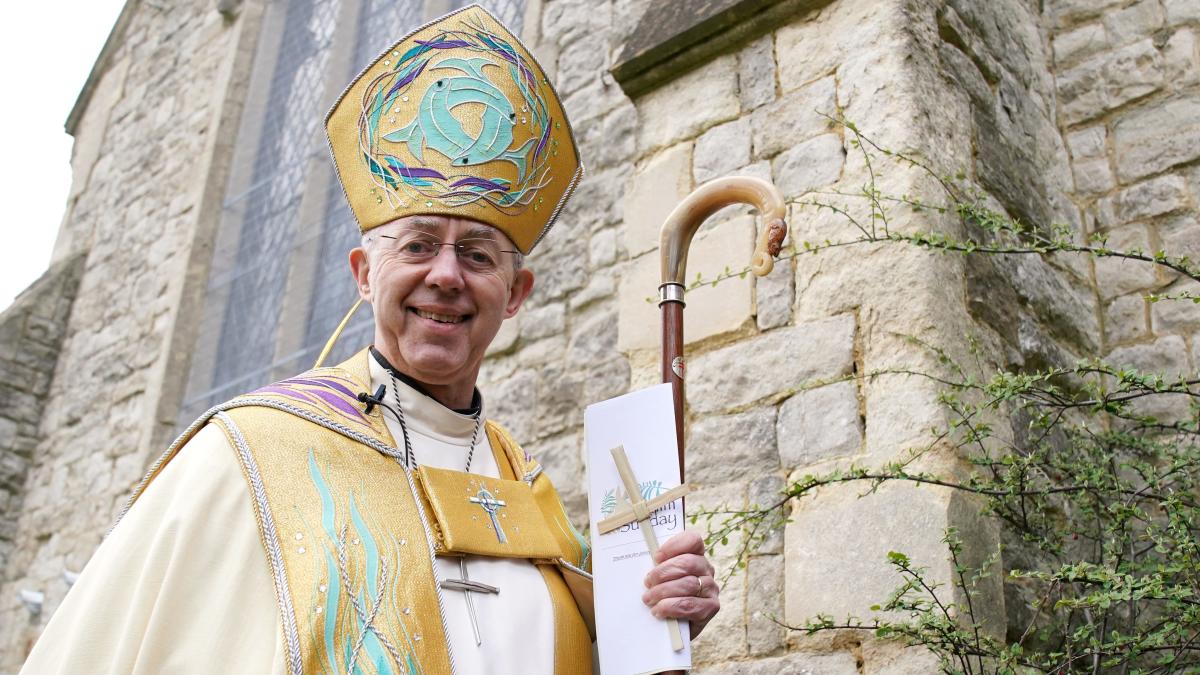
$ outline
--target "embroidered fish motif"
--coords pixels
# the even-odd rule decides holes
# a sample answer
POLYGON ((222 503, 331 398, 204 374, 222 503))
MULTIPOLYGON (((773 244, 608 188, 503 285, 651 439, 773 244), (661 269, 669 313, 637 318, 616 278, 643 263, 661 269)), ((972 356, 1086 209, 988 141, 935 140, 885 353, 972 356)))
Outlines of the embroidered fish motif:
POLYGON ((431 69, 458 71, 461 75, 449 75, 437 80, 427 90, 418 106, 417 114, 411 123, 381 137, 390 142, 407 144, 409 152, 422 163, 425 147, 441 154, 457 166, 475 165, 500 160, 514 164, 518 172, 518 182, 524 180, 529 150, 534 142, 532 138, 517 148, 509 149, 513 142, 513 130, 517 123, 517 114, 511 102, 483 73, 484 66, 501 67, 489 59, 481 57, 466 58, 452 57, 439 62, 431 69), (483 106, 479 119, 479 134, 472 137, 452 111, 468 104, 478 104, 483 106))

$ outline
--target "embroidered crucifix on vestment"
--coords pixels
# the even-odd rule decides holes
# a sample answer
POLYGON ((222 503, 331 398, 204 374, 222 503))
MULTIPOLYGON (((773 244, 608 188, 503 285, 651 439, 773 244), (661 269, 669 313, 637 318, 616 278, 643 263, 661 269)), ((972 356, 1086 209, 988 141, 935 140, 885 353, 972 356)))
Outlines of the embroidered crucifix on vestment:
POLYGON ((492 526, 500 543, 506 544, 507 540, 506 536, 497 517, 498 510, 507 505, 505 502, 494 497, 486 488, 481 486, 479 493, 474 497, 469 498, 469 501, 480 505, 489 516, 491 521, 492 526))

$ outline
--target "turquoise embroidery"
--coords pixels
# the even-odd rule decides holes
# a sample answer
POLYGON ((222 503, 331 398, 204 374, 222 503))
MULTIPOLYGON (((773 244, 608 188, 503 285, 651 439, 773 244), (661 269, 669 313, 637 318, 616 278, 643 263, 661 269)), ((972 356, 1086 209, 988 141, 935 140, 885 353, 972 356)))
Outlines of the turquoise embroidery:
POLYGON ((590 546, 582 534, 568 520, 568 525, 578 544, 580 546, 581 554, 580 560, 578 561, 577 566, 584 569, 588 569, 590 554, 590 546))
POLYGON ((399 545, 393 539, 388 542, 387 551, 382 553, 377 533, 385 531, 369 523, 351 491, 346 497, 349 523, 339 521, 337 499, 310 448, 308 456, 309 476, 321 502, 321 529, 323 533, 325 578, 317 592, 326 595, 317 605, 320 611, 310 619, 315 638, 324 642, 327 673, 395 675, 415 675, 422 671, 415 656, 415 645, 404 622, 402 609, 396 605, 400 555, 399 545), (403 641, 399 646, 391 642, 388 632, 399 633, 403 641), (355 562, 361 561, 361 565, 351 565, 351 551, 356 552, 355 562), (347 630, 347 621, 354 629, 347 630))
POLYGON ((361 645, 378 673, 389 673, 393 672, 384 653, 378 630, 373 625, 382 603, 378 586, 381 581, 387 581, 380 578, 381 562, 377 545, 363 521, 352 495, 350 501, 351 519, 364 551, 366 566, 366 593, 359 592, 358 596, 360 605, 371 608, 365 614, 356 612, 361 645))
POLYGON ((373 180, 395 207, 405 199, 435 199, 452 208, 482 201, 516 214, 533 202, 538 191, 550 182, 549 159, 557 150, 550 138, 551 120, 539 81, 528 63, 507 40, 481 26, 462 23, 464 30, 444 30, 429 41, 420 41, 396 60, 390 69, 370 82, 362 100, 369 102, 358 120, 364 160, 373 180), (486 168, 491 162, 505 162, 517 167, 517 180, 513 182, 486 168), (424 91, 413 91, 413 82, 426 71, 443 71, 424 91), (445 172, 426 166, 429 150, 444 156, 452 168, 445 172), (480 130, 472 137, 463 122, 468 114, 478 114, 469 126, 480 130), (528 131, 529 138, 517 145, 514 130, 528 131), (384 120, 401 126, 385 133, 380 128, 384 120), (402 111, 412 119, 396 120, 394 116, 402 111), (509 86, 518 92, 511 97, 504 93, 509 86), (407 101, 420 95, 415 106, 407 101))
POLYGON ((487 58, 447 58, 436 64, 433 69, 455 70, 465 75, 438 79, 425 93, 414 119, 409 125, 383 136, 389 142, 406 143, 410 153, 423 162, 423 146, 439 152, 455 165, 476 165, 499 159, 511 162, 518 168, 519 180, 524 179, 528 150, 534 139, 529 139, 519 148, 509 149, 513 142, 513 129, 518 119, 513 105, 483 73, 484 66, 500 67, 487 58), (453 109, 467 104, 480 104, 483 108, 480 132, 475 138, 471 137, 452 113, 453 109))
MULTIPOLYGON (((325 554, 327 574, 326 595, 323 612, 324 616, 323 635, 330 672, 337 672, 338 668, 334 660, 335 653, 334 640, 336 633, 337 612, 341 591, 339 585, 340 577, 337 573, 337 566, 332 554, 326 546, 325 554)), ((334 514, 333 499, 316 463, 313 451, 309 449, 309 468, 310 476, 319 495, 322 507, 321 524, 326 537, 331 541, 337 541, 334 529, 334 514)))

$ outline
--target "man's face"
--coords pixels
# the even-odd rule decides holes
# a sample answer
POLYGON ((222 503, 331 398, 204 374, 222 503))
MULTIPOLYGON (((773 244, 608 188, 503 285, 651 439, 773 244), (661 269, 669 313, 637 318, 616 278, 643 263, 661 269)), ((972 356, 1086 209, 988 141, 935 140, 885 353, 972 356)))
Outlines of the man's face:
POLYGON ((411 216, 374 229, 369 234, 373 241, 366 249, 356 248, 349 256, 361 296, 372 304, 375 320, 375 346, 396 368, 429 386, 430 393, 450 407, 467 407, 485 351, 505 319, 515 315, 533 287, 533 275, 529 270, 515 268, 513 254, 500 252, 494 269, 484 270, 466 260, 460 261, 452 246, 438 246, 432 259, 415 263, 410 252, 430 242, 472 244, 513 251, 515 247, 501 231, 476 221, 440 216, 411 216))

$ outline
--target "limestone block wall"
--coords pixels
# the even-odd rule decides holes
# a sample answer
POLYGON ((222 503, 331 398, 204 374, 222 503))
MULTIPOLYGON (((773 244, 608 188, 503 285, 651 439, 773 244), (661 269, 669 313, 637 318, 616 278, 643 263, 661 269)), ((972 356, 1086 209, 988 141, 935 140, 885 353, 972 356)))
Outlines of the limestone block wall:
MULTIPOLYGON (((631 101, 605 73, 645 4, 551 1, 542 8, 540 58, 557 64, 558 80, 591 170, 559 226, 571 235, 548 239, 529 265, 544 273, 518 328, 486 365, 485 376, 506 420, 544 462, 577 515, 584 507, 580 404, 657 381, 658 317, 650 298, 657 287, 657 232, 676 202, 704 180, 733 172, 772 178, 793 201, 819 190, 858 189, 867 173, 840 128, 821 115, 844 113, 900 150, 945 145, 959 154, 942 160, 969 159, 969 130, 952 130, 950 144, 933 122, 935 104, 928 95, 950 89, 935 60, 936 3, 816 2, 776 30, 631 101), (920 71, 909 64, 918 55, 924 60, 920 71)), ((933 388, 899 378, 865 378, 864 373, 896 366, 933 367, 931 358, 907 345, 905 331, 941 343, 966 331, 972 320, 961 297, 964 275, 960 259, 878 247, 786 261, 767 279, 736 279, 690 292, 686 336, 689 354, 689 480, 701 488, 688 502, 691 510, 769 502, 790 477, 855 461, 880 462, 893 459, 941 417, 933 388)), ((926 655, 858 643, 857 636, 836 648, 789 634, 773 620, 801 620, 818 612, 863 614, 895 585, 884 561, 889 547, 925 553, 930 566, 947 566, 938 540, 945 526, 972 524, 972 514, 947 493, 894 491, 871 503, 851 492, 832 493, 795 514, 789 531, 776 533, 722 592, 724 610, 696 645, 695 657, 703 672, 887 672, 898 667, 929 668, 926 655)), ((691 250, 689 275, 711 276, 747 264, 756 226, 743 209, 729 209, 702 230, 691 250)), ((794 208, 792 237, 817 241, 846 231, 837 221, 794 208)), ((899 170, 890 179, 896 192, 924 188, 912 174, 899 170)), ((931 227, 931 223, 902 219, 898 227, 931 227)), ((716 553, 720 564, 729 564, 728 550, 716 553)))
MULTIPOLYGON (((1110 248, 1193 256, 1200 241, 1196 220, 1196 111, 1192 108, 1200 72, 1195 34, 1199 2, 1056 2, 1045 3, 1041 13, 1020 3, 951 3, 939 17, 943 63, 970 96, 976 135, 975 177, 1012 212, 1030 222, 1069 223, 1080 241, 1102 237, 1110 248), (1014 96, 1012 81, 1034 83, 1029 97, 1014 96)), ((972 312, 1004 345, 1002 362, 1036 367, 1070 362, 1079 357, 1102 356, 1115 363, 1174 376, 1197 372, 1193 343, 1199 315, 1192 304, 1173 302, 1148 303, 1145 295, 1185 290, 1191 286, 1176 275, 1139 263, 1060 256, 1052 260, 992 260, 969 269, 968 286, 972 312)), ((1007 587, 1006 606, 1011 626, 1022 624, 1028 601, 1016 587, 1007 587)), ((1007 541, 1005 567, 1025 567, 1026 552, 1018 542, 1007 541)), ((1186 414, 1184 402, 1156 402, 1155 413, 1186 414)))
MULTIPOLYGON (((67 322, 78 285, 82 259, 76 257, 60 261, 18 297, 10 307, 0 314, 0 378, 5 384, 0 390, 0 514, 15 514, 21 510, 26 479, 38 440, 43 407, 55 369, 57 354, 66 331, 67 322)), ((0 569, 4 569, 17 537, 17 520, 5 518, 0 521, 0 569)))
MULTIPOLYGON (((547 418, 585 388, 612 393, 657 381, 658 312, 649 299, 657 283, 657 232, 675 202, 705 180, 733 172, 772 178, 790 199, 863 186, 867 172, 842 131, 820 114, 843 114, 890 148, 914 153, 942 172, 963 171, 1005 211, 1028 222, 1070 224, 1081 239, 1098 230, 1097 219, 1119 207, 1120 179, 1096 194, 1080 186, 1081 171, 1118 173, 1121 152, 1153 158, 1176 177, 1133 194, 1158 205, 1127 209, 1128 216, 1195 228, 1192 212, 1194 119, 1184 95, 1195 71, 1194 2, 1150 3, 902 2, 815 2, 778 29, 630 101, 604 74, 644 6, 633 2, 602 4, 552 0, 543 7, 541 55, 557 64, 559 81, 591 162, 579 199, 564 216, 576 236, 548 242, 545 264, 572 267, 535 292, 529 313, 487 368, 501 392, 536 396, 537 404, 510 413, 552 468, 577 514, 584 504, 580 455, 557 450, 581 447, 578 419, 547 418), (1074 102, 1067 66, 1088 57, 1111 78, 1141 81, 1134 58, 1060 55, 1060 36, 1083 26, 1114 51, 1142 39, 1182 76, 1087 104, 1074 102), (1110 137, 1078 161, 1076 130, 1135 111, 1144 116, 1142 138, 1157 130, 1161 145, 1148 151, 1138 139, 1117 150, 1110 137), (1138 11, 1162 18, 1137 35, 1138 11), (599 378, 580 372, 598 365, 599 378), (620 209, 604 196, 620 194, 620 209)), ((1123 320, 1113 319, 1108 265, 1076 257, 959 260, 883 246, 831 252, 784 263, 767 279, 737 279, 689 294, 689 479, 703 487, 690 508, 767 502, 787 479, 853 462, 871 464, 895 459, 942 419, 934 388, 916 380, 865 375, 891 368, 936 367, 900 335, 913 335, 965 358, 962 334, 980 338, 987 367, 1039 367, 1112 351, 1123 320)), ((889 548, 913 552, 936 570, 947 564, 938 537, 951 524, 973 536, 976 553, 993 549, 1004 535, 976 518, 974 506, 950 494, 896 488, 861 501, 855 491, 831 492, 797 510, 787 531, 769 541, 724 591, 725 610, 696 648, 697 661, 713 672, 776 672, 785 666, 823 672, 925 672, 925 657, 849 637, 832 643, 789 636, 771 618, 797 623, 818 613, 863 615, 896 584, 882 562, 889 548)), ((753 221, 733 208, 704 230, 693 246, 689 273, 711 278, 727 265, 739 269, 751 247, 753 221)), ((1145 338, 1141 351, 1112 356, 1188 369, 1189 336, 1176 329, 1176 339, 1145 338)), ((793 239, 816 241, 848 234, 844 221, 797 207, 791 215, 793 239)), ((1014 589, 989 588, 991 629, 1000 634, 1026 600, 1014 589)), ((939 195, 928 181, 892 166, 881 187, 893 194, 939 195)), ((1137 301, 1136 323, 1152 331, 1155 311, 1140 296, 1174 280, 1154 275, 1120 293, 1137 301)), ((901 216, 894 227, 957 230, 952 222, 901 216)), ((1177 324, 1193 320, 1188 306, 1174 305, 1177 324)), ((927 458, 952 470, 956 457, 927 458)), ((1013 550, 1010 568, 1028 552, 1013 550)))
MULTIPOLYGON (((970 153, 953 168, 965 170, 972 185, 989 193, 997 207, 1022 220, 1042 227, 1065 223, 1081 242, 1087 235, 1080 212, 1071 200, 1073 187, 1067 151, 1059 125, 1060 111, 1056 96, 1052 54, 1047 33, 1048 17, 1024 2, 974 3, 950 1, 936 11, 938 66, 952 88, 970 153)), ((974 256, 965 270, 965 297, 973 322, 971 334, 989 347, 987 368, 1035 368, 1070 365, 1080 358, 1096 356, 1101 344, 1100 304, 1094 287, 1090 261, 1084 256, 1019 257, 974 256)), ((1005 584, 1003 603, 1004 615, 994 628, 1018 636, 1027 624, 1030 600, 1017 585, 1005 584)), ((998 535, 1005 547, 1001 563, 1004 570, 1031 567, 1039 554, 1003 529, 998 535)), ((1012 437, 1020 437, 1019 420, 1007 420, 1012 437)))
POLYGON ((247 3, 238 19, 221 15, 215 2, 130 3, 110 43, 110 57, 97 78, 90 105, 76 129, 74 184, 55 254, 59 261, 82 255, 74 304, 66 290, 60 294, 70 312, 54 345, 21 344, 29 359, 51 347, 46 359, 56 360, 24 484, 24 497, 18 511, 3 510, 14 544, 0 575, 0 672, 15 672, 38 633, 67 590, 63 572, 81 570, 152 457, 161 452, 165 431, 173 425, 183 373, 176 360, 192 341, 178 339, 176 322, 188 313, 187 280, 205 277, 193 267, 210 256, 196 228, 210 207, 210 184, 224 184, 214 173, 213 157, 232 141, 223 125, 231 72, 236 72, 240 31, 255 7, 247 3), (22 588, 44 592, 46 600, 42 613, 32 615, 16 598, 22 588))
MULTIPOLYGON (((1086 233, 1106 235, 1109 246, 1200 258, 1200 1, 1081 2, 1060 0, 1048 4, 1047 35, 1052 46, 1059 104, 1059 123, 1067 146, 1074 185, 1071 202, 1081 211, 1086 233)), ((1093 273, 1102 310, 1102 349, 1110 360, 1170 374, 1194 373, 1200 364, 1196 332, 1200 325, 1200 307, 1190 303, 1168 302, 1148 303, 1146 294, 1194 291, 1196 285, 1168 272, 1126 262, 1104 261, 1094 264, 1093 273)))

